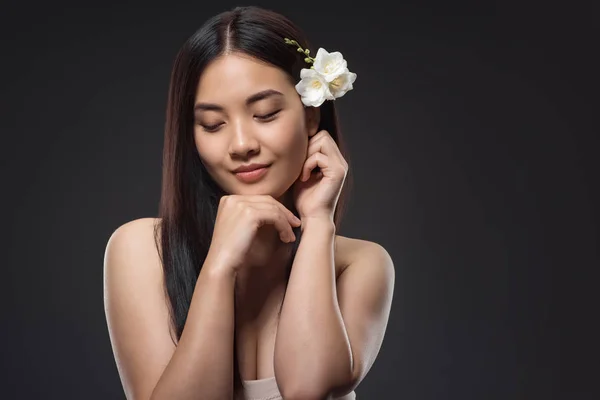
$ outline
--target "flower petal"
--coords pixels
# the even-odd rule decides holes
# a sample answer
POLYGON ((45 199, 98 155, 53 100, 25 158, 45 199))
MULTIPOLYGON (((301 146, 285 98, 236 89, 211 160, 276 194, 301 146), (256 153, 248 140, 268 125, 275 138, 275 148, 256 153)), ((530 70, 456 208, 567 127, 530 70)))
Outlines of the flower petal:
POLYGON ((328 53, 324 48, 319 48, 315 57, 313 65, 315 70, 319 72, 324 77, 327 82, 331 82, 341 74, 342 74, 347 67, 347 63, 340 52, 336 52, 328 53))
POLYGON ((326 82, 321 74, 314 70, 305 68, 301 70, 301 80, 295 87, 297 91, 301 96, 302 102, 307 106, 319 107, 325 100, 334 98, 329 88, 328 82, 326 82))
POLYGON ((356 79, 357 75, 356 73, 349 72, 347 67, 342 74, 329 83, 329 87, 332 94, 334 98, 338 98, 343 96, 344 94, 353 89, 353 84, 356 79))

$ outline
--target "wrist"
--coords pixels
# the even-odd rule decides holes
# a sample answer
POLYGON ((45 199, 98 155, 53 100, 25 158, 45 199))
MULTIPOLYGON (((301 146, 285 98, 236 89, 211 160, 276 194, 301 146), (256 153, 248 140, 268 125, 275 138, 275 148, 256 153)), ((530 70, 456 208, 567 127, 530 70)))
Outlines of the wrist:
POLYGON ((205 269, 208 275, 220 279, 222 278, 227 279, 231 279, 235 280, 237 277, 237 269, 232 267, 226 262, 220 259, 212 258, 209 253, 207 257, 203 267, 203 271, 205 269))
POLYGON ((335 234, 336 227, 333 218, 329 216, 316 216, 312 217, 302 217, 301 219, 302 223, 301 228, 303 232, 306 228, 311 229, 315 228, 319 230, 327 230, 331 231, 335 234))
POLYGON ((235 283, 237 279, 237 271, 233 269, 229 268, 222 268, 208 267, 206 271, 207 276, 209 280, 214 281, 225 281, 235 283))

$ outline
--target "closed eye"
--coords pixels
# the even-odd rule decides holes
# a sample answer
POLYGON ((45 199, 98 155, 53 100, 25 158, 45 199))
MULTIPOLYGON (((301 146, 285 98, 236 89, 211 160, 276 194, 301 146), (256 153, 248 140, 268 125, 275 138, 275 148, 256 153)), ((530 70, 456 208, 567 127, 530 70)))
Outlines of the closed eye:
MULTIPOLYGON (((262 115, 256 115, 255 117, 262 121, 267 122, 274 119, 281 110, 281 109, 268 114, 262 115)), ((217 123, 219 124, 211 125, 206 125, 200 124, 204 130, 204 131, 209 132, 215 132, 224 123, 217 123)))
POLYGON ((271 113, 264 115, 256 115, 256 118, 260 119, 258 120, 267 121, 272 119, 282 110, 278 110, 271 113))
POLYGON ((218 123, 220 124, 210 125, 204 125, 200 124, 203 128, 205 131, 209 132, 213 132, 217 130, 222 124, 223 123, 218 123))

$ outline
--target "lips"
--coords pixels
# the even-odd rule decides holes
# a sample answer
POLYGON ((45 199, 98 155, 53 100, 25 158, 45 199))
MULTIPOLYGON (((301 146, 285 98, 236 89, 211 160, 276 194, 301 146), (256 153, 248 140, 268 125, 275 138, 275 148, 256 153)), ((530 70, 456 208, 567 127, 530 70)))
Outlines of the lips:
POLYGON ((263 168, 268 166, 268 164, 264 164, 252 163, 253 164, 243 165, 237 168, 233 171, 234 173, 243 172, 249 172, 258 169, 263 168))
POLYGON ((247 171, 235 172, 235 175, 237 179, 245 183, 250 183, 255 182, 261 179, 268 171, 269 165, 261 168, 255 168, 251 170, 247 171))

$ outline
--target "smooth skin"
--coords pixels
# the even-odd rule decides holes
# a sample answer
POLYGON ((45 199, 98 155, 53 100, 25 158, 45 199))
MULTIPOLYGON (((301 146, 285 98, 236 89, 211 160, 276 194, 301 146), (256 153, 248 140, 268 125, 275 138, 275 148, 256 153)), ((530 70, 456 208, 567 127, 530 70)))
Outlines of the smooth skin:
POLYGON ((318 131, 318 109, 303 106, 292 82, 279 69, 240 54, 228 54, 211 63, 200 78, 196 98, 194 139, 199 156, 211 175, 229 194, 221 199, 209 254, 198 278, 184 331, 177 346, 171 342, 167 300, 164 294, 162 269, 152 234, 153 218, 143 218, 122 225, 111 235, 106 248, 104 266, 104 296, 107 321, 115 358, 125 393, 129 399, 233 399, 233 341, 245 337, 255 340, 262 335, 258 321, 273 321, 272 312, 281 293, 284 265, 293 236, 292 227, 300 226, 304 233, 294 261, 274 339, 266 357, 251 353, 241 355, 242 373, 248 379, 274 375, 284 399, 321 399, 348 393, 358 386, 371 367, 382 344, 392 301, 395 275, 392 261, 385 248, 373 242, 336 235, 332 216, 349 166, 327 131, 318 131), (250 184, 238 181, 232 172, 237 166, 251 162, 270 163, 269 171, 261 181, 250 184), (249 324, 240 323, 238 336, 235 331, 234 293, 238 293, 251 312, 240 311, 240 316, 259 315, 249 324), (289 211, 293 203, 298 211, 300 221, 289 211), (310 173, 317 165, 322 170, 320 174, 310 173), (251 334, 244 335, 245 326, 251 334))

